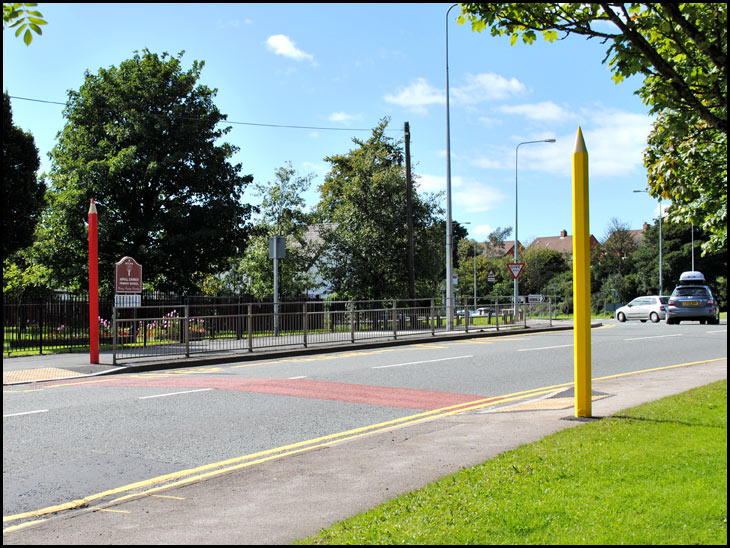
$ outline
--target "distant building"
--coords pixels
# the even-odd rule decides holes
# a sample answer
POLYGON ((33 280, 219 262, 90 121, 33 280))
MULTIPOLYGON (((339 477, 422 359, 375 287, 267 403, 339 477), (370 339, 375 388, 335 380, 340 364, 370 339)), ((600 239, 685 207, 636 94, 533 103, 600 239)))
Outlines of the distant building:
POLYGON ((613 232, 606 240, 603 244, 604 250, 608 250, 622 258, 627 258, 633 251, 641 246, 646 232, 651 226, 644 221, 642 229, 634 230, 621 230, 613 232))
MULTIPOLYGON (((529 246, 531 248, 555 250, 570 257, 572 257, 573 252, 573 236, 568 235, 566 230, 562 230, 559 236, 540 237, 535 239, 529 246)), ((592 235, 590 237, 590 247, 592 251, 595 246, 599 244, 598 240, 592 235)))
POLYGON ((650 227, 649 223, 643 222, 643 229, 633 230, 629 230, 627 231, 632 237, 635 242, 636 242, 637 246, 641 245, 643 241, 645 233, 650 227))
MULTIPOLYGON (((509 241, 505 241, 500 245, 495 247, 487 242, 479 242, 478 244, 481 249, 481 254, 486 256, 489 258, 500 258, 514 255, 514 240, 509 241)), ((519 241, 518 244, 519 248, 518 251, 520 252, 524 251, 524 247, 519 241)))

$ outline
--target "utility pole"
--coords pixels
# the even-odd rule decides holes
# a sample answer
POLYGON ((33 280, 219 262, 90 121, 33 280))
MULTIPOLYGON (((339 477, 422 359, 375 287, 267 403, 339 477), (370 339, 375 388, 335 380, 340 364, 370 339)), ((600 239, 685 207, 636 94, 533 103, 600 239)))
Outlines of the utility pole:
POLYGON ((412 184, 410 154, 410 133, 409 122, 404 122, 405 148, 406 191, 406 208, 408 240, 408 264, 409 290, 409 299, 415 299, 415 273, 414 250, 413 220, 412 203, 412 184))

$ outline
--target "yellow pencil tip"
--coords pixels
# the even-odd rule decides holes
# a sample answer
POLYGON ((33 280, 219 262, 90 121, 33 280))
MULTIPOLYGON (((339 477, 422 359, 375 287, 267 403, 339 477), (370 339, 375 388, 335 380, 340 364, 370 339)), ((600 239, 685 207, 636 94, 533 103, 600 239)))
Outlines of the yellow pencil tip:
POLYGON ((578 130, 574 149, 574 153, 583 152, 587 152, 586 146, 580 126, 579 126, 578 130))

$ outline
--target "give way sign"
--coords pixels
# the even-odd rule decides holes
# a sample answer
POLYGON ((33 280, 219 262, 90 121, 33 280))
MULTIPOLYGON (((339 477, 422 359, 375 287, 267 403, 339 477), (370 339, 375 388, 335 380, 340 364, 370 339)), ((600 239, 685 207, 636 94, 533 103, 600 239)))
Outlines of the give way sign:
POLYGON ((525 265, 525 263, 508 263, 507 265, 512 275, 515 279, 519 279, 518 278, 525 265))

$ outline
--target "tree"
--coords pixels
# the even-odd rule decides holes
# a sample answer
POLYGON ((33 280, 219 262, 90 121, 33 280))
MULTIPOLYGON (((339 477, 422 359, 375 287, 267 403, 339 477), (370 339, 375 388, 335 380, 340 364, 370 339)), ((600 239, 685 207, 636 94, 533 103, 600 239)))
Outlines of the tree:
POLYGON ((564 255, 557 251, 529 246, 522 255, 521 260, 526 264, 519 278, 520 286, 520 292, 522 295, 539 294, 543 292, 548 285, 548 282, 557 275, 570 270, 570 267, 564 255))
POLYGON ((226 143, 216 144, 230 129, 216 127, 227 119, 212 102, 216 91, 197 83, 204 63, 194 60, 192 68, 184 72, 181 67, 182 52, 176 57, 145 52, 93 75, 87 71, 80 91, 71 91, 64 112, 67 121, 52 152, 51 187, 51 204, 40 235, 38 252, 55 273, 59 282, 69 287, 83 287, 87 250, 85 222, 91 197, 95 199, 99 214, 100 285, 108 289, 112 282, 114 262, 131 255, 144 267, 144 280, 151 289, 182 292, 195 290, 206 275, 226 269, 228 258, 246 245, 251 207, 243 202, 243 191, 253 177, 240 175, 241 166, 228 163, 237 149, 226 143))
POLYGON ((41 36, 42 32, 41 26, 47 24, 40 12, 26 9, 28 7, 36 7, 38 3, 3 3, 3 21, 4 25, 3 29, 7 28, 16 29, 15 36, 17 37, 23 34, 23 40, 27 47, 31 43, 33 38, 32 31, 41 36))
POLYGON ((256 185, 256 194, 262 197, 261 216, 254 226, 254 234, 242 260, 237 264, 237 270, 250 294, 259 299, 271 298, 273 294, 273 262, 269 255, 269 238, 277 235, 286 237, 286 258, 278 261, 279 269, 279 292, 280 300, 296 298, 306 294, 314 285, 312 268, 320 252, 321 242, 314 240, 307 240, 306 235, 312 218, 305 210, 304 194, 310 188, 314 175, 299 176, 289 163, 275 171, 275 180, 265 185, 260 184, 256 185))
MULTIPOLYGON (((664 293, 669 295, 677 283, 682 272, 691 270, 692 260, 691 246, 692 238, 690 225, 662 223, 662 282, 664 293)), ((638 279, 637 295, 656 294, 658 288, 659 236, 658 225, 654 224, 646 230, 642 243, 633 255, 634 271, 638 279)), ((715 296, 725 295, 727 289, 723 287, 727 270, 727 257, 725 253, 717 252, 695 257, 695 269, 703 273, 715 296)), ((705 241, 709 237, 705 232, 694 227, 695 232, 694 237, 695 244, 705 241)))
MULTIPOLYGON (((388 120, 384 118, 374 130, 367 141, 352 139, 357 147, 346 154, 325 158, 333 166, 319 189, 321 198, 317 213, 319 220, 330 224, 331 228, 322 233, 326 248, 318 268, 338 296, 354 299, 374 299, 400 297, 408 295, 408 239, 406 217, 406 183, 401 143, 385 136, 388 120)), ((412 200, 417 294, 432 296, 444 263, 442 251, 443 231, 436 240, 439 210, 434 198, 423 197, 414 191, 412 200)))
POLYGON ((490 28, 492 36, 509 35, 513 44, 521 37, 524 43, 532 43, 540 32, 548 42, 574 34, 599 39, 609 44, 604 63, 607 59, 617 83, 632 75, 640 74, 645 77, 637 93, 657 116, 645 158, 649 176, 649 187, 653 196, 673 200, 668 214, 670 219, 700 224, 713 236, 704 244, 703 251, 726 250, 727 214, 726 136, 727 132, 727 3, 570 4, 514 3, 510 4, 463 4, 461 21, 470 20, 475 31, 490 28))
POLYGON ((665 111, 656 118, 648 142, 649 146, 645 154, 645 164, 649 177, 649 184, 653 195, 672 200, 667 215, 670 220, 685 224, 693 224, 703 229, 710 236, 702 243, 702 251, 709 254, 727 249, 727 135, 713 129, 690 113, 681 114, 665 111))
POLYGON ((32 244, 34 229, 40 218, 44 205, 45 184, 38 181, 36 173, 40 165, 40 159, 31 134, 24 131, 13 124, 11 107, 9 95, 6 91, 3 96, 3 220, 3 259, 32 244))

